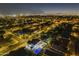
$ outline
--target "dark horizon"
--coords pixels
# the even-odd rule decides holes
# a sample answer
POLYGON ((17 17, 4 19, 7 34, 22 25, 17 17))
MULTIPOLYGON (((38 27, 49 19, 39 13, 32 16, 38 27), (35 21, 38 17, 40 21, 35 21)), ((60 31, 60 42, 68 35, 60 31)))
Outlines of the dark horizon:
POLYGON ((79 14, 79 4, 71 3, 22 3, 24 4, 20 3, 8 3, 4 4, 0 4, 0 15, 4 15, 15 14, 51 14, 55 13, 60 14, 64 13, 73 14, 79 14))

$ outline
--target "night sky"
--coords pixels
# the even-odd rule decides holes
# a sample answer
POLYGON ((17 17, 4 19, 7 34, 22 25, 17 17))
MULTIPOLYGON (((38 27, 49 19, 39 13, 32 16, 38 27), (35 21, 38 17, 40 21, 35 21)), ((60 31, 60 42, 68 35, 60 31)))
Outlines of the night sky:
POLYGON ((62 4, 60 3, 61 4, 51 3, 46 3, 48 4, 44 3, 43 4, 37 3, 38 4, 31 3, 33 4, 29 3, 24 3, 26 4, 0 4, 0 14, 21 14, 19 13, 28 14, 46 14, 59 13, 78 13, 79 15, 79 4, 67 4, 65 3, 66 4, 62 4))

